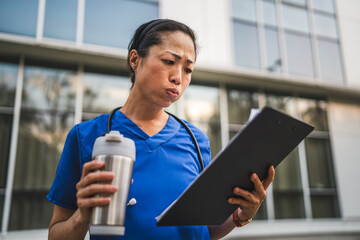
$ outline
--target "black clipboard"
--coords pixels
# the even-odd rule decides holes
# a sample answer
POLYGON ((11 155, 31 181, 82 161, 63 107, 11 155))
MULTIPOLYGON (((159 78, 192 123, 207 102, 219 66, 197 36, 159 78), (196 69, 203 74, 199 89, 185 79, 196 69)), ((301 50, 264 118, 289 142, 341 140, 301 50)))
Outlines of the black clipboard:
POLYGON ((233 188, 237 186, 244 189, 252 191, 254 186, 250 180, 250 176, 253 172, 257 173, 261 180, 266 179, 268 167, 272 165, 276 167, 309 133, 315 128, 307 124, 269 107, 264 107, 256 117, 245 125, 231 140, 224 150, 218 153, 210 163, 173 203, 157 217, 157 226, 209 225, 218 225, 223 223, 235 210, 236 206, 228 203, 227 199, 233 195, 233 188))

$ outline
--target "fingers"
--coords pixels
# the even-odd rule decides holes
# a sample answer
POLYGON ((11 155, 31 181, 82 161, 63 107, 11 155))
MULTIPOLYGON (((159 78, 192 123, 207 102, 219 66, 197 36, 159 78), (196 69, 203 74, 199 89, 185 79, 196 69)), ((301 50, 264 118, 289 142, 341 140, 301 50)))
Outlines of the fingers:
POLYGON ((104 184, 104 182, 110 182, 114 177, 114 173, 107 171, 93 171, 100 169, 104 167, 105 163, 100 161, 90 161, 83 165, 82 175, 80 181, 76 185, 77 193, 76 193, 78 208, 88 208, 96 206, 105 205, 110 203, 110 197, 95 197, 94 195, 102 193, 103 194, 108 194, 110 195, 116 192, 118 189, 117 187, 110 184, 104 184), (103 181, 103 184, 99 183, 103 181))
POLYGON ((108 184, 92 184, 84 188, 82 188, 76 193, 77 198, 85 198, 92 197, 93 195, 101 193, 106 194, 110 194, 115 193, 118 189, 116 186, 108 184))
POLYGON ((268 175, 266 179, 264 180, 263 181, 263 186, 265 190, 266 190, 273 181, 275 176, 275 171, 274 166, 270 166, 268 169, 268 175))
POLYGON ((91 207, 107 205, 110 203, 110 197, 98 197, 94 198, 78 198, 77 203, 78 207, 81 208, 91 208, 91 207))
POLYGON ((82 179, 76 184, 76 188, 78 191, 82 188, 84 188, 91 184, 99 182, 104 182, 111 181, 114 177, 114 173, 112 172, 107 172, 103 171, 105 172, 92 172, 86 175, 87 176, 82 176, 82 179))
POLYGON ((252 204, 258 204, 261 202, 259 198, 255 197, 255 195, 251 193, 250 192, 237 187, 235 187, 233 192, 237 195, 243 198, 229 198, 229 203, 236 204, 243 206, 248 206, 252 204))
POLYGON ((91 172, 98 169, 102 168, 105 164, 104 162, 98 161, 94 160, 96 161, 90 161, 86 163, 83 165, 82 174, 82 178, 86 176, 91 172))

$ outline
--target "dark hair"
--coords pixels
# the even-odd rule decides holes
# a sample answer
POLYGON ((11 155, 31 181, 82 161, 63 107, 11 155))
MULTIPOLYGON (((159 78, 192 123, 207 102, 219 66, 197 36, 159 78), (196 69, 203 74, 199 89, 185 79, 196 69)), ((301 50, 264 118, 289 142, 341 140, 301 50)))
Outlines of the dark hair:
POLYGON ((129 44, 128 49, 127 63, 130 70, 131 81, 133 86, 135 79, 135 75, 134 71, 131 67, 129 61, 130 54, 131 50, 135 49, 140 57, 146 57, 149 51, 149 48, 154 45, 161 45, 162 41, 161 37, 163 32, 171 32, 180 31, 188 35, 192 40, 194 44, 195 56, 196 59, 198 49, 196 41, 196 37, 194 32, 191 28, 184 24, 174 20, 166 19, 156 19, 143 24, 137 28, 129 44))

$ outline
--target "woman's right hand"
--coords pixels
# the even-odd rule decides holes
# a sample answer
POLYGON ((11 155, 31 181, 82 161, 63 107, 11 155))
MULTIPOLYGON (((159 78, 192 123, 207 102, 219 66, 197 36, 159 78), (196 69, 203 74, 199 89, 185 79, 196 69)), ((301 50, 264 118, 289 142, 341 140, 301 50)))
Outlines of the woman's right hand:
POLYGON ((77 194, 76 193, 77 200, 77 204, 80 212, 81 222, 88 224, 90 223, 91 208, 95 206, 99 206, 106 205, 110 203, 110 197, 95 197, 95 195, 100 193, 111 194, 115 193, 118 189, 116 186, 109 184, 98 183, 101 182, 111 181, 114 177, 114 173, 107 171, 94 171, 101 169, 105 163, 97 160, 92 161, 88 162, 83 165, 82 174, 80 181, 76 184, 77 194))

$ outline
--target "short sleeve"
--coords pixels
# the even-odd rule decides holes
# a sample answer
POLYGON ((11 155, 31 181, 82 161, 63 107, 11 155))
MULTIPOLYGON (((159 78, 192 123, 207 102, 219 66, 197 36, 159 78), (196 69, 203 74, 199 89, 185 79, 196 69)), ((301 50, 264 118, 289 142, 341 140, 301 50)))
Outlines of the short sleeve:
POLYGON ((77 125, 72 128, 68 134, 56 173, 54 181, 47 197, 49 201, 57 205, 67 208, 73 209, 77 209, 76 190, 76 183, 80 180, 81 176, 80 149, 78 135, 78 129, 77 125))

